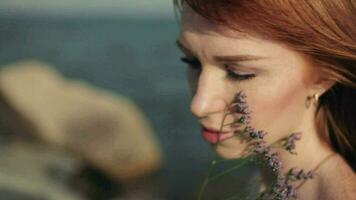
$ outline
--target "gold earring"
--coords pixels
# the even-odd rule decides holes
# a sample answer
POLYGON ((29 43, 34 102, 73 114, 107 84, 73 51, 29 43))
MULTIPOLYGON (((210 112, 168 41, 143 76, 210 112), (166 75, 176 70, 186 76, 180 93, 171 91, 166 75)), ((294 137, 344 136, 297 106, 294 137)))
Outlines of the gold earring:
POLYGON ((315 93, 313 97, 314 102, 313 100, 315 106, 316 104, 317 106, 319 98, 319 94, 317 93, 315 93))
POLYGON ((307 97, 306 106, 308 108, 309 108, 311 103, 312 101, 315 106, 318 104, 319 94, 317 93, 313 94, 315 95, 309 96, 307 97))

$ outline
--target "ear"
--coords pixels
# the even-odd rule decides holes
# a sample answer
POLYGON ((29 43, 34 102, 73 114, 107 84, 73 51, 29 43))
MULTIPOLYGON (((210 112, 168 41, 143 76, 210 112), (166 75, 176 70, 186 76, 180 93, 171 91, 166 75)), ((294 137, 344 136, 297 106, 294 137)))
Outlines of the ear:
POLYGON ((333 86, 336 84, 336 81, 321 75, 319 76, 318 76, 312 84, 310 93, 312 93, 309 95, 312 95, 316 93, 320 94, 318 95, 320 96, 324 94, 326 92, 333 86))

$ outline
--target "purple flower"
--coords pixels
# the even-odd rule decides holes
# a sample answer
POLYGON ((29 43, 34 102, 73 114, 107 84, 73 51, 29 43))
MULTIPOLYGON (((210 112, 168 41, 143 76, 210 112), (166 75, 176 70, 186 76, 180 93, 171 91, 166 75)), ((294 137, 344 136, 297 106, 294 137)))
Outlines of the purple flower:
POLYGON ((286 198, 288 199, 293 198, 297 199, 298 197, 298 193, 296 189, 290 185, 287 186, 286 194, 286 198))
POLYGON ((233 105, 239 107, 241 109, 243 109, 248 107, 246 102, 237 102, 233 105))
POLYGON ((245 133, 248 133, 255 130, 255 129, 250 126, 246 126, 244 130, 245 133))
POLYGON ((293 181, 299 180, 298 179, 297 177, 298 171, 296 168, 291 168, 287 174, 288 180, 293 181))
POLYGON ((277 187, 281 187, 280 188, 285 186, 286 182, 286 180, 285 176, 278 174, 276 184, 277 187))
POLYGON ((247 97, 245 93, 243 91, 239 91, 241 92, 237 93, 234 99, 234 102, 242 103, 246 103, 246 97, 247 97))
POLYGON ((246 115, 251 113, 251 112, 246 104, 238 103, 234 105, 233 112, 240 113, 246 115))
POLYGON ((259 139, 263 139, 266 134, 267 136, 267 132, 262 130, 259 130, 258 133, 258 137, 259 139))
POLYGON ((297 168, 292 168, 292 170, 291 168, 287 174, 288 180, 292 181, 301 180, 305 180, 314 178, 315 174, 313 171, 304 172, 304 170, 303 169, 299 170, 295 169, 297 168))
POLYGON ((304 171, 305 170, 301 169, 296 176, 297 179, 300 180, 304 178, 304 171))
POLYGON ((244 132, 247 133, 249 134, 247 135, 249 135, 251 139, 258 139, 262 140, 264 137, 264 136, 268 134, 266 131, 260 130, 258 131, 254 128, 250 126, 246 126, 244 132))
POLYGON ((279 157, 279 156, 278 152, 272 152, 274 153, 268 152, 266 153, 265 154, 265 159, 268 165, 272 170, 276 172, 280 170, 282 167, 282 163, 279 157))
POLYGON ((249 134, 252 139, 263 139, 264 137, 267 133, 267 132, 262 130, 256 131, 257 130, 253 130, 249 132, 249 134))
POLYGON ((237 106, 235 110, 235 112, 240 113, 245 115, 250 114, 251 114, 251 113, 250 109, 246 106, 247 107, 241 107, 237 106))
POLYGON ((246 103, 246 96, 244 92, 242 91, 240 91, 235 97, 232 104, 233 108, 233 112, 241 113, 246 115, 251 113, 251 112, 248 107, 246 103))
POLYGON ((284 146, 286 150, 290 152, 292 154, 297 154, 296 150, 294 149, 296 148, 295 141, 300 140, 301 138, 301 133, 299 132, 295 133, 293 133, 285 139, 283 146, 284 146))
POLYGON ((303 177, 306 178, 311 179, 315 177, 315 172, 313 171, 309 171, 305 174, 307 175, 303 177))
POLYGON ((248 115, 242 115, 237 121, 238 123, 245 124, 246 125, 250 123, 250 121, 251 117, 248 115))
POLYGON ((253 149, 252 151, 257 154, 265 155, 266 154, 270 151, 270 147, 266 145, 266 142, 264 141, 259 141, 254 144, 253 149))
POLYGON ((272 185, 271 189, 261 194, 259 199, 280 200, 288 200, 297 198, 298 196, 297 190, 291 185, 288 182, 285 176, 281 175, 282 174, 277 174, 277 178, 275 183, 272 185))
POLYGON ((249 131, 249 136, 253 139, 257 139, 258 137, 258 131, 257 131, 254 129, 253 129, 249 131))

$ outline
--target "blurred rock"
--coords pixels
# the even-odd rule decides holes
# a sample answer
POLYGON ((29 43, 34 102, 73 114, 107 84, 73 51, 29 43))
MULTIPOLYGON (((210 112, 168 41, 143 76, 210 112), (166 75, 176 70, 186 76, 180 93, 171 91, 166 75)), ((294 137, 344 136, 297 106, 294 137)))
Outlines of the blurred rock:
POLYGON ((67 185, 71 178, 80 168, 83 163, 72 156, 70 154, 51 149, 43 145, 18 142, 13 142, 13 143, 0 146, 0 199, 13 200, 84 200, 83 196, 76 191, 72 190, 67 185))
POLYGON ((2 68, 0 72, 0 103, 4 109, 0 110, 1 121, 5 121, 8 128, 17 134, 30 134, 53 146, 64 147, 69 149, 115 179, 123 182, 130 181, 158 170, 162 164, 162 154, 158 143, 149 124, 139 109, 130 99, 92 86, 82 81, 65 79, 53 68, 44 63, 33 61, 27 61, 13 64, 2 68))

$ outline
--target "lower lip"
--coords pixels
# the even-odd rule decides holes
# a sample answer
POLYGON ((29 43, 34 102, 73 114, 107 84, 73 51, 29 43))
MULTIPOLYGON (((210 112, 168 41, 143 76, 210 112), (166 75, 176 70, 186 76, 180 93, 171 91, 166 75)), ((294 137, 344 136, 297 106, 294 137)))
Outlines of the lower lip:
POLYGON ((213 132, 208 130, 204 128, 202 128, 202 135, 205 140, 210 143, 215 144, 222 141, 230 138, 234 136, 234 133, 232 132, 221 133, 217 132, 213 132))

